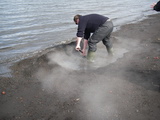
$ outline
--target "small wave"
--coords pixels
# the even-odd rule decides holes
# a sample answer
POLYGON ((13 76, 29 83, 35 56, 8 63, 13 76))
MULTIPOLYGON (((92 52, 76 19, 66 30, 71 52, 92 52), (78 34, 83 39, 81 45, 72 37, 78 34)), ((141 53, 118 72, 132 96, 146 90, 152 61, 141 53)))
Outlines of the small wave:
POLYGON ((0 48, 0 52, 8 51, 14 49, 11 47, 2 47, 4 48, 0 48))

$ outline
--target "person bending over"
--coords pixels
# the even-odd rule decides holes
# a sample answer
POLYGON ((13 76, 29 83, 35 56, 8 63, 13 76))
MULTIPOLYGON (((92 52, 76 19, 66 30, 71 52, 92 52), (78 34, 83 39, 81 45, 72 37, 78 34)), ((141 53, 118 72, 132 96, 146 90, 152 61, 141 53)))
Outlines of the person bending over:
POLYGON ((97 43, 101 41, 103 42, 103 43, 106 47, 109 55, 113 55, 112 44, 111 40, 110 42, 110 37, 113 30, 113 24, 111 20, 107 17, 97 14, 91 14, 87 15, 83 15, 85 16, 79 15, 75 15, 73 19, 76 25, 78 25, 77 34, 77 40, 75 49, 78 51, 80 51, 81 49, 80 44, 83 38, 84 40, 84 42, 82 51, 83 56, 86 56, 86 51, 87 45, 89 46, 87 55, 87 59, 92 62, 93 62, 95 57, 95 53, 97 49, 97 43))

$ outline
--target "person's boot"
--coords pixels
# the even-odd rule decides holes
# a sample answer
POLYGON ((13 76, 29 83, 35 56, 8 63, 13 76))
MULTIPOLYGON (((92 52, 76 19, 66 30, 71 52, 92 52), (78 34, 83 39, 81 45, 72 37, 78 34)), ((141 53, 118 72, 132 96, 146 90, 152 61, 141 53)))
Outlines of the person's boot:
POLYGON ((95 52, 92 51, 88 51, 87 58, 90 62, 94 62, 95 58, 95 52))
POLYGON ((108 54, 110 56, 114 56, 114 53, 113 48, 107 48, 108 54))

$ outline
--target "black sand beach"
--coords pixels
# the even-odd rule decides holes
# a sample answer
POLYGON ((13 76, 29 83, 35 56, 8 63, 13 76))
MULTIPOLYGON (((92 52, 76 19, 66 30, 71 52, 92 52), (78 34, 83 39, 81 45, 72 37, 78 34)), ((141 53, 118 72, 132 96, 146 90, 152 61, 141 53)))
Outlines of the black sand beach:
POLYGON ((113 33, 112 38, 114 45, 115 55, 113 58, 109 58, 106 52, 106 56, 103 56, 106 51, 102 43, 98 43, 97 58, 97 63, 88 63, 85 59, 81 57, 79 53, 74 50, 75 44, 74 42, 62 45, 49 49, 38 55, 18 62, 11 66, 11 77, 0 77, 0 120, 158 120, 160 117, 160 45, 160 26, 159 22, 160 18, 160 14, 148 16, 147 19, 134 24, 128 24, 121 27, 121 29, 113 33))

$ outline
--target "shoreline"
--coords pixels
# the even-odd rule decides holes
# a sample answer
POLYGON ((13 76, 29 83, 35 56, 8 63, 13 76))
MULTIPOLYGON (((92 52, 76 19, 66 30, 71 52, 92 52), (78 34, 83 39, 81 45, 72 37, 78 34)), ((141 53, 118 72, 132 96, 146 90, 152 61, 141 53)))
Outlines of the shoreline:
POLYGON ((137 23, 124 25, 117 31, 113 33, 112 38, 115 51, 115 55, 111 60, 107 55, 103 56, 106 51, 102 43, 98 44, 97 55, 98 66, 94 66, 87 63, 81 55, 74 50, 75 43, 74 42, 64 45, 60 45, 39 55, 17 62, 11 67, 12 73, 12 77, 0 77, 1 82, 0 85, 0 92, 6 91, 5 95, 0 94, 0 114, 0 119, 13 120, 24 119, 22 120, 35 119, 77 120, 82 120, 112 119, 116 120, 123 119, 137 120, 144 119, 148 119, 157 120, 160 116, 159 114, 160 110, 160 56, 160 39, 160 23, 159 25, 160 14, 154 14, 156 15, 151 15, 144 20, 140 21, 137 23))
MULTIPOLYGON (((55 48, 60 45, 61 47, 61 45, 65 45, 72 42, 76 41, 75 39, 77 38, 73 38, 70 40, 66 40, 58 42, 58 41, 53 44, 52 46, 44 48, 40 50, 36 51, 23 54, 21 52, 21 55, 15 56, 9 59, 7 57, 6 61, 4 58, 1 62, 0 65, 0 67, 4 69, 0 69, 0 76, 2 77, 6 77, 11 75, 8 75, 10 71, 9 67, 7 66, 12 66, 13 64, 29 58, 31 58, 35 56, 39 56, 43 54, 48 52, 50 50, 55 48)), ((123 24, 119 26, 115 26, 114 31, 114 32, 119 31, 120 31, 121 27, 129 24, 135 24, 146 19, 148 19, 149 16, 153 16, 151 15, 144 16, 146 15, 144 15, 141 19, 137 20, 131 22, 131 21, 125 24, 123 24)), ((153 15, 159 14, 157 13, 153 13, 153 15)))

